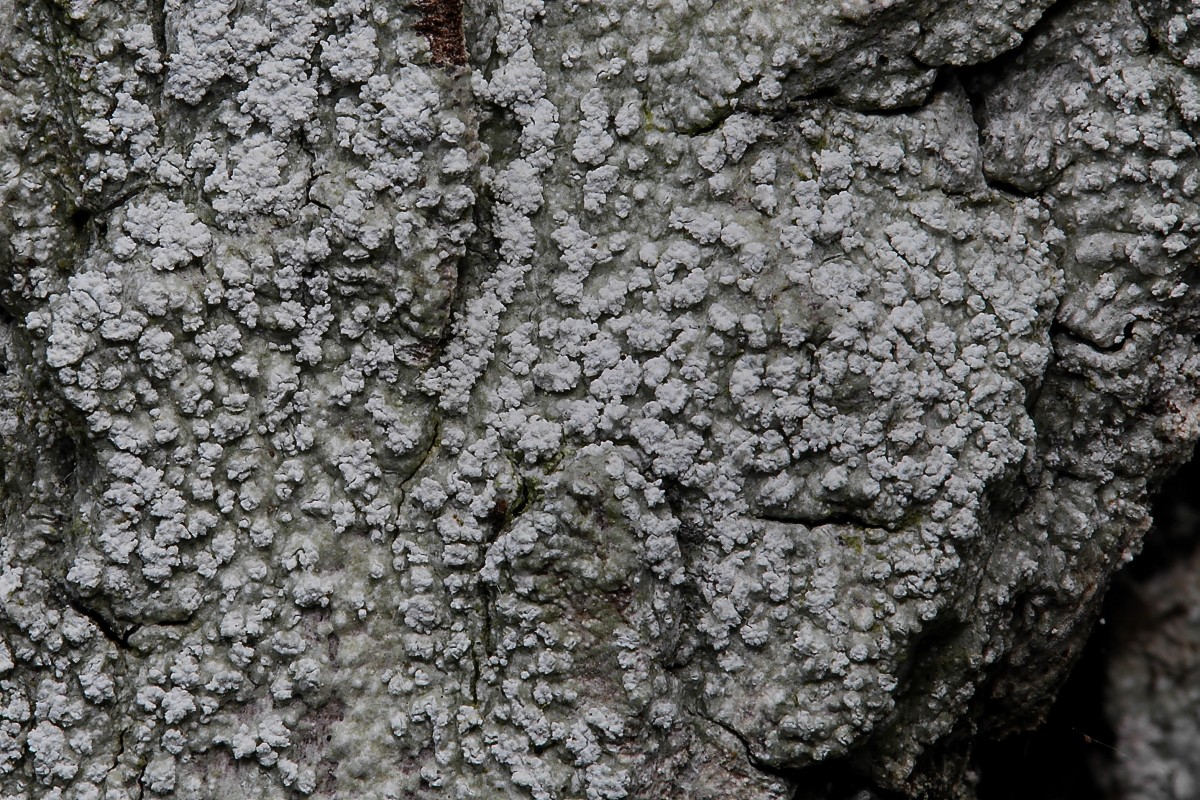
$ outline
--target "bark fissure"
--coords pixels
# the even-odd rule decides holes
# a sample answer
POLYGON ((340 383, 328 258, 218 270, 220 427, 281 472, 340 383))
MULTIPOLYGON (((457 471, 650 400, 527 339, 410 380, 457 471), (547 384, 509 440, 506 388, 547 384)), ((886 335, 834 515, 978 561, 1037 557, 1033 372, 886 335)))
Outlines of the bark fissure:
POLYGON ((104 637, 114 644, 120 651, 130 651, 131 647, 129 643, 129 638, 143 626, 133 623, 123 625, 119 622, 111 619, 104 613, 79 599, 66 586, 59 586, 58 590, 63 601, 72 609, 89 620, 101 633, 104 637))

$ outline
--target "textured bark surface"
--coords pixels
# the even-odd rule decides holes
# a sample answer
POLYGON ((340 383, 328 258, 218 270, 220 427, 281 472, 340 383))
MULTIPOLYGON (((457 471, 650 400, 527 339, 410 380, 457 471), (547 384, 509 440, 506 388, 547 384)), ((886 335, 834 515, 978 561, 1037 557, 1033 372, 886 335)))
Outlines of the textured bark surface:
POLYGON ((311 0, 0 0, 0 451, 0 795, 6 798, 839 798, 860 791, 971 798, 971 742, 1035 722, 1084 640, 1112 573, 1138 550, 1152 490, 1190 451, 1200 429, 1200 313, 1193 242, 1200 224, 1198 11, 1160 0, 917 0, 771 1, 311 0))

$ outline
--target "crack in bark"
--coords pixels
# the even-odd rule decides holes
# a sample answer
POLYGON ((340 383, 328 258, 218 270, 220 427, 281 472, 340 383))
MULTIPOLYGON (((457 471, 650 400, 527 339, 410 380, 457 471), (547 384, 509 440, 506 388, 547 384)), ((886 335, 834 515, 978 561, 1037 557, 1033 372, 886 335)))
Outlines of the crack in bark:
POLYGON ((149 188, 148 183, 138 183, 117 194, 106 202, 95 204, 90 204, 86 202, 79 202, 72 211, 70 215, 70 221, 72 226, 77 232, 81 233, 94 223, 99 238, 103 238, 107 232, 107 221, 104 217, 129 202, 149 188))
POLYGON ((109 777, 120 765, 120 760, 125 751, 125 744, 126 730, 119 730, 117 737, 117 749, 113 758, 112 764, 105 772, 104 783, 106 783, 109 777))
POLYGON ((129 638, 144 626, 134 623, 122 629, 118 627, 119 623, 109 619, 99 610, 85 603, 77 597, 63 584, 54 584, 64 603, 79 614, 91 621, 104 637, 114 644, 121 652, 130 651, 129 638))
POLYGON ((167 17, 165 0, 150 0, 150 11, 152 19, 152 29, 156 47, 159 51, 162 64, 160 86, 160 107, 161 105, 161 90, 165 83, 168 55, 167 29, 166 22, 167 17))
POLYGON ((116 646, 120 652, 126 653, 135 649, 129 641, 132 636, 148 626, 163 627, 184 627, 190 625, 194 618, 194 613, 180 619, 164 619, 145 622, 124 622, 112 618, 104 612, 75 595, 66 585, 59 581, 51 584, 64 604, 91 622, 100 631, 102 635, 116 646))
MULTIPOLYGON (((984 183, 991 189, 999 193, 1025 199, 1041 200, 1041 194, 1061 177, 1061 170, 1045 177, 1045 180, 1036 186, 1023 187, 997 176, 989 171, 984 151, 985 143, 984 139, 987 122, 984 109, 986 104, 985 92, 977 85, 987 66, 995 62, 987 62, 987 64, 975 65, 969 68, 956 69, 953 73, 957 78, 969 106, 976 134, 976 139, 981 159, 980 172, 984 183)), ((997 58, 997 60, 1008 55, 1010 51, 997 58)))
POLYGON ((1062 322, 1058 321, 1053 322, 1048 330, 1052 342, 1055 337, 1061 337, 1067 340, 1087 347, 1101 353, 1119 353, 1133 337, 1136 320, 1132 320, 1124 326, 1121 336, 1109 345, 1103 345, 1075 331, 1062 322))
POLYGON ((876 529, 890 529, 886 526, 871 523, 864 518, 845 510, 835 511, 825 514, 806 515, 802 513, 790 513, 785 509, 765 509, 752 514, 753 519, 782 524, 802 525, 813 528, 829 525, 837 525, 857 528, 876 529))
POLYGON ((696 708, 692 708, 687 711, 699 718, 724 730, 736 739, 744 751, 748 762, 753 769, 778 780, 790 787, 792 800, 800 800, 802 791, 804 800, 902 800, 903 795, 882 788, 862 775, 861 771, 845 757, 815 762, 805 766, 790 767, 773 765, 755 754, 750 739, 735 727, 696 708))
POLYGON ((408 486, 422 470, 433 454, 441 446, 439 441, 443 416, 435 408, 433 415, 433 427, 429 445, 409 474, 396 485, 396 491, 402 494, 408 486))
POLYGON ((755 754, 749 738, 733 726, 697 709, 692 709, 691 713, 704 720, 721 728, 734 737, 740 744, 750 765, 758 771, 784 781, 795 788, 798 783, 797 778, 798 768, 778 767, 767 762, 755 754))
POLYGON ((136 791, 135 800, 143 800, 146 788, 143 782, 145 778, 145 775, 149 767, 149 762, 142 763, 142 765, 135 783, 136 791))
MULTIPOLYGON (((498 500, 486 519, 490 523, 488 535, 480 545, 484 554, 503 533, 511 529, 514 522, 531 507, 537 496, 535 483, 527 477, 521 475, 517 489, 517 495, 510 504, 504 499, 498 500)), ((470 682, 470 693, 473 701, 478 703, 478 683, 482 674, 481 655, 477 648, 482 648, 484 655, 489 657, 494 653, 492 607, 498 597, 497 587, 478 577, 477 583, 481 614, 481 639, 471 645, 472 674, 470 682)))

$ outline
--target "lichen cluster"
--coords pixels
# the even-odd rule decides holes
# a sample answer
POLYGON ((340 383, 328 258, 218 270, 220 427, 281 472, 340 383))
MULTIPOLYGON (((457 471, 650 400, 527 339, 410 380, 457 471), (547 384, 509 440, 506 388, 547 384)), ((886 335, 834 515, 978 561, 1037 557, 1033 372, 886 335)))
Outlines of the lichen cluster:
POLYGON ((1043 702, 1082 640, 1110 574, 1138 548, 1150 489, 1196 440, 1200 378, 1192 241, 1200 224, 1190 18, 1146 1, 1028 2, 609 2, 208 0, 154 6, 131 0, 20 5, 0 0, 0 260, 3 264, 0 399, 0 798, 248 797, 781 798, 812 790, 805 767, 840 762, 861 786, 965 798, 963 767, 974 725, 1019 725, 1043 702))

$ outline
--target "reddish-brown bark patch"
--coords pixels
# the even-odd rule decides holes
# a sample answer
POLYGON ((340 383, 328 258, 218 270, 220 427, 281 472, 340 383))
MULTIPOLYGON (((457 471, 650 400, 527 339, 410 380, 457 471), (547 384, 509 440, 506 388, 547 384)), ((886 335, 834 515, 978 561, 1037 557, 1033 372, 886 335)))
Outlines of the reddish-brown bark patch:
POLYGON ((422 0, 417 4, 423 15, 414 28, 426 37, 431 49, 433 63, 440 66, 464 66, 468 60, 465 39, 462 0, 422 0))

